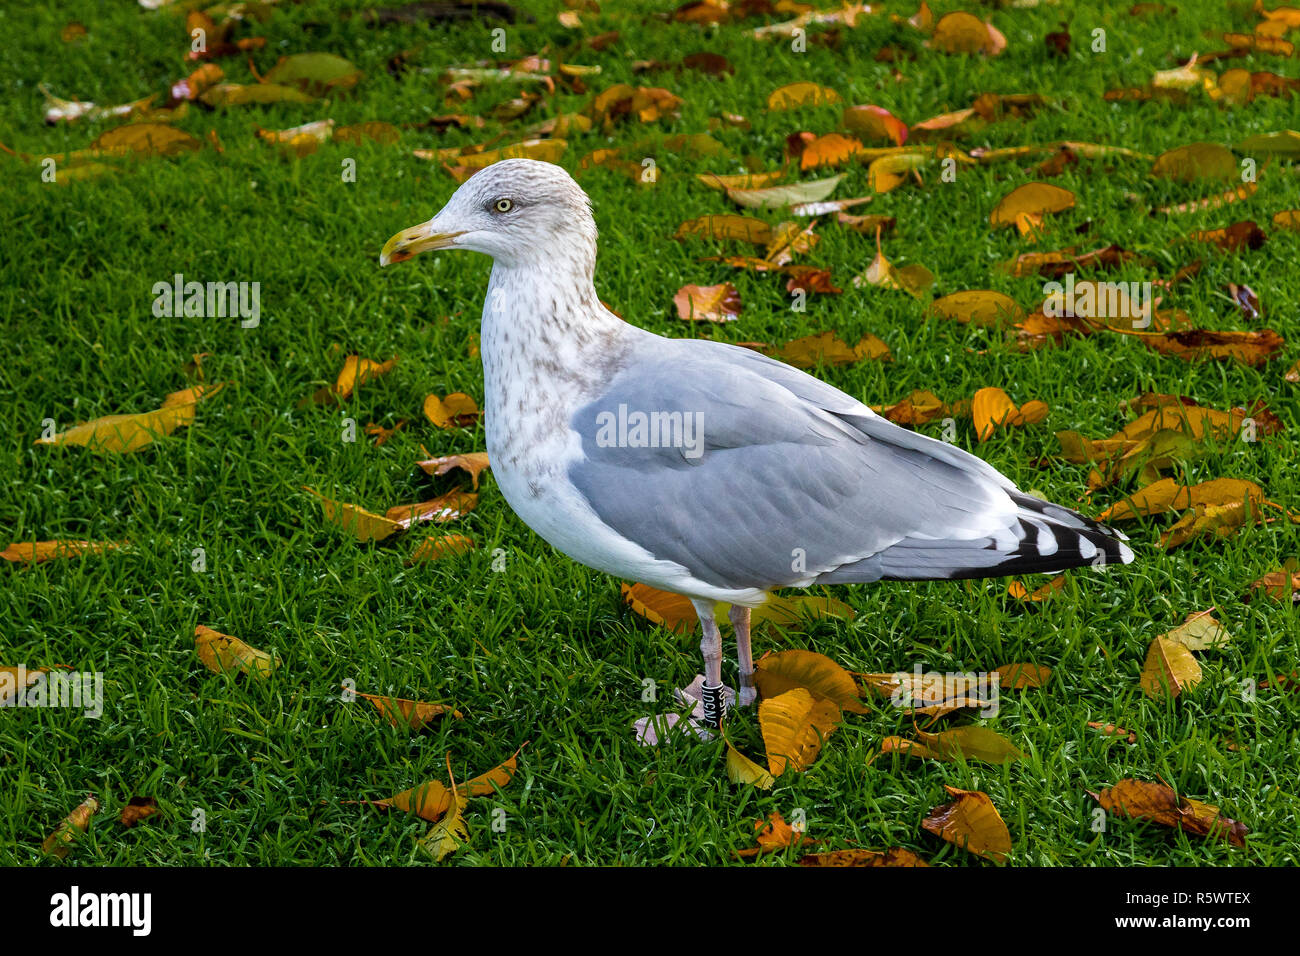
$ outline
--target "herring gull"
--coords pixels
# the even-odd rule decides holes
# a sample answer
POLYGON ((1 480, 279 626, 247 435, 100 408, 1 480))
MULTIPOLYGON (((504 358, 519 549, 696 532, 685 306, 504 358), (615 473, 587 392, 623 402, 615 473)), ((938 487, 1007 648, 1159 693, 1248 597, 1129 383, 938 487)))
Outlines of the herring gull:
POLYGON ((501 492, 522 521, 559 551, 594 569, 689 597, 702 623, 704 720, 717 726, 726 706, 715 603, 728 602, 738 647, 741 706, 755 701, 749 617, 773 589, 871 581, 981 578, 1132 561, 1124 536, 1065 507, 1026 494, 990 465, 955 446, 894 425, 849 395, 800 370, 748 349, 707 340, 665 338, 625 322, 602 305, 593 284, 598 236, 588 196, 564 170, 546 162, 511 158, 486 167, 462 184, 433 219, 389 238, 379 258, 382 266, 439 248, 484 252, 494 260, 482 315, 480 347, 484 372, 487 451, 501 492))

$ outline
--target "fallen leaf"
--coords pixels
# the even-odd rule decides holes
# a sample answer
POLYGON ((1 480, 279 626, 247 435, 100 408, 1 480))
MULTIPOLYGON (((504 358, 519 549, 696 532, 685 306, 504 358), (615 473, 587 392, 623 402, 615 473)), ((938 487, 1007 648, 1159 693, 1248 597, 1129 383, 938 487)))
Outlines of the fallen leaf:
POLYGON ((1137 741, 1137 734, 1117 726, 1113 724, 1097 722, 1087 722, 1089 728, 1096 729, 1105 735, 1122 738, 1127 738, 1128 744, 1135 744, 1137 741))
POLYGON ((1141 687, 1148 697, 1157 700, 1165 696, 1176 698, 1186 689, 1196 686, 1202 679, 1201 669, 1189 650, 1182 644, 1162 636, 1154 639, 1150 645, 1140 678, 1141 687))
POLYGON ((352 535, 360 542, 368 542, 381 541, 404 529, 402 524, 390 518, 378 515, 358 506, 329 499, 310 488, 303 486, 304 490, 315 496, 320 500, 326 523, 338 527, 352 535))
POLYGON ((861 105, 847 108, 843 113, 842 122, 845 128, 866 138, 887 140, 898 146, 903 146, 908 136, 908 126, 887 110, 876 105, 861 105))
POLYGON ((823 179, 807 181, 785 185, 781 185, 750 189, 726 188, 726 195, 739 205, 751 208, 769 208, 821 201, 827 199, 843 177, 843 173, 823 179))
POLYGON ((998 427, 1017 427, 1041 421, 1047 417, 1049 409, 1046 403, 1037 400, 1026 402, 1024 406, 1018 408, 1001 388, 985 387, 977 391, 972 402, 972 416, 979 441, 983 442, 990 438, 998 427))
POLYGON ((92 817, 98 812, 100 805, 97 799, 91 794, 62 821, 58 828, 42 842, 42 851, 59 859, 66 859, 78 835, 87 832, 92 817))
POLYGON ((36 445, 80 445, 97 454, 135 453, 161 437, 169 435, 178 428, 191 424, 195 418, 195 405, 191 403, 160 408, 150 412, 106 416, 74 427, 51 437, 38 439, 36 445))
POLYGON ((1025 317, 1024 311, 1014 299, 1002 293, 991 290, 967 290, 949 294, 933 301, 927 308, 926 313, 962 323, 991 327, 1011 325, 1022 321, 1025 317))
POLYGON ((738 291, 730 282, 715 286, 703 287, 695 285, 687 285, 678 290, 673 299, 679 318, 691 321, 727 322, 737 320, 743 308, 738 291))
POLYGON ((1014 581, 1008 584, 1007 591, 1009 596, 1020 601, 1038 603, 1050 599, 1063 590, 1068 580, 1065 575, 1059 575, 1031 592, 1019 581, 1014 581))
POLYGON ((819 106, 833 104, 840 102, 839 94, 834 90, 811 82, 797 82, 775 89, 767 98, 767 107, 769 111, 785 110, 808 106, 819 106))
POLYGON ((804 866, 841 867, 924 867, 930 865, 910 850, 895 847, 884 851, 877 851, 862 849, 850 849, 804 855, 797 861, 804 866))
POLYGON ((928 43, 932 48, 948 54, 983 54, 994 57, 1004 50, 1007 42, 1004 36, 990 23, 986 23, 969 13, 960 11, 946 14, 935 25, 934 31, 928 43))
POLYGON ((1221 505, 1249 501, 1258 509, 1265 501, 1262 488, 1254 482, 1237 479, 1216 479, 1189 486, 1180 484, 1174 478, 1166 478, 1139 489, 1104 511, 1096 520, 1105 523, 1133 520, 1139 517, 1166 513, 1170 511, 1181 511, 1201 505, 1221 505))
POLYGON ((774 811, 767 820, 759 819, 755 823, 757 847, 739 851, 735 855, 741 858, 751 858, 788 848, 814 844, 818 842, 809 838, 801 831, 797 831, 785 821, 780 813, 774 811))
POLYGON ((440 703, 421 702, 399 698, 373 695, 355 691, 355 695, 371 702, 381 714, 395 727, 405 727, 413 731, 418 731, 425 728, 438 718, 447 715, 459 719, 463 716, 459 711, 440 703))
POLYGON ((1221 145, 1208 143, 1195 143, 1165 151, 1157 157, 1151 169, 1152 175, 1180 182, 1191 182, 1203 179, 1226 180, 1236 178, 1239 172, 1237 160, 1232 151, 1221 145))
POLYGON ((1248 829, 1242 824, 1223 816, 1216 807, 1179 796, 1169 787, 1163 784, 1126 778, 1109 788, 1090 794, 1108 812, 1118 813, 1136 819, 1145 819, 1200 836, 1224 839, 1236 846, 1244 846, 1248 829))
POLYGON ((850 674, 829 657, 812 651, 795 649, 765 655, 755 666, 754 679, 761 698, 774 698, 796 687, 806 689, 815 699, 833 701, 840 709, 856 713, 868 713, 867 709, 861 702, 857 685, 850 674))
POLYGON ((692 238, 701 238, 715 240, 738 240, 765 247, 771 242, 773 231, 771 226, 763 220, 741 215, 710 215, 687 221, 680 224, 673 238, 677 239, 692 238))
POLYGON ((473 398, 463 393, 454 392, 443 398, 433 394, 426 397, 423 404, 423 411, 428 420, 438 427, 446 429, 471 426, 483 415, 473 398))
POLYGON ((1075 196, 1073 192, 1048 183, 1030 182, 1017 188, 1002 198, 990 214, 990 222, 995 229, 1014 225, 1022 235, 1036 231, 1047 214, 1056 213, 1075 207, 1075 196))
POLYGON ((364 74, 348 60, 333 54, 316 52, 282 56, 277 63, 263 78, 264 84, 275 84, 299 88, 314 95, 321 96, 352 88, 364 74))
POLYGON ((133 828, 136 824, 158 812, 157 802, 155 798, 146 796, 132 796, 122 810, 118 821, 126 828, 133 828))
POLYGON ((478 502, 478 494, 464 492, 458 488, 430 500, 410 505, 400 505, 389 509, 384 517, 406 531, 415 523, 430 521, 437 523, 445 523, 462 517, 474 509, 478 502))
POLYGON ((407 563, 411 564, 436 561, 443 558, 467 553, 475 547, 474 541, 467 536, 456 534, 452 534, 427 538, 422 541, 412 553, 407 563))
POLYGON ((198 625, 195 630, 196 649, 200 659, 208 669, 216 673, 224 673, 228 671, 238 671, 262 679, 268 678, 280 664, 279 659, 266 652, 250 646, 238 638, 218 632, 204 625, 198 625))
POLYGON ((755 786, 759 789, 768 790, 774 785, 775 779, 768 771, 735 748, 730 741, 726 739, 726 771, 728 778, 732 783, 736 783, 755 786))
POLYGON ((1013 689, 1036 688, 1046 686, 1050 679, 1052 670, 1047 667, 1026 663, 1014 663, 1001 666, 996 669, 1000 679, 999 686, 1013 689))
POLYGON ((824 740, 834 732, 841 718, 840 709, 830 700, 817 700, 807 689, 796 687, 776 697, 759 701, 759 722, 768 755, 769 769, 773 776, 780 777, 787 769, 804 770, 816 760, 824 740))
POLYGON ((945 789, 955 800, 935 808, 921 823, 924 829, 967 851, 1000 863, 1004 862, 1012 847, 1010 834, 987 794, 979 791, 967 791, 945 785, 945 789))
POLYGON ((991 763, 1003 763, 1024 758, 1024 754, 1003 736, 988 728, 976 725, 969 725, 947 729, 935 734, 917 731, 918 740, 913 741, 897 737, 887 737, 881 743, 881 754, 896 753, 944 761, 953 761, 961 757, 980 760, 991 763))
POLYGON ((471 453, 429 458, 416 463, 427 475, 440 476, 458 468, 468 472, 472 480, 472 489, 477 490, 481 473, 490 467, 489 457, 487 452, 475 452, 471 453))
POLYGON ((0 551, 0 558, 15 563, 37 564, 56 559, 70 558, 85 555, 95 555, 125 546, 125 542, 97 542, 81 540, 54 540, 34 542, 13 542, 4 551, 0 551))

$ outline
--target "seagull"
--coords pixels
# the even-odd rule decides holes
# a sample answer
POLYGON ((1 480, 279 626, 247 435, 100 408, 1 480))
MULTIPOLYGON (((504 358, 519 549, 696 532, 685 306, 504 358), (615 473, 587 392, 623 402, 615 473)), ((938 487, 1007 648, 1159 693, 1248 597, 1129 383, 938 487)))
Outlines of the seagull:
POLYGON ((500 491, 520 519, 557 550, 590 568, 688 597, 701 619, 704 674, 698 679, 704 722, 718 727, 732 696, 744 707, 756 700, 750 633, 751 614, 775 589, 894 580, 972 579, 1132 562, 1125 536, 1065 507, 1029 495, 984 461, 955 446, 894 425, 848 394, 802 371, 749 349, 708 340, 667 338, 631 325, 602 305, 594 285, 598 235, 589 197, 561 166, 534 160, 510 158, 485 167, 463 182, 433 219, 392 236, 381 250, 381 267, 434 250, 463 249, 487 254, 494 259, 481 321, 487 451, 500 491), (739 694, 732 695, 722 682, 722 644, 715 606, 727 602, 738 648, 739 694))

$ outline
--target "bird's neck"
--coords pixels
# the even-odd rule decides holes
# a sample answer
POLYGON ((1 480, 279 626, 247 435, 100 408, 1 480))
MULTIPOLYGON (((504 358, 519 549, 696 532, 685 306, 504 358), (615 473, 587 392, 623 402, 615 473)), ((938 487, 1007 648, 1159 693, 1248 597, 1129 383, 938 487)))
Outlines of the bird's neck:
POLYGON ((509 265, 494 264, 482 314, 480 348, 483 364, 489 446, 526 437, 504 435, 492 423, 518 419, 519 408, 548 408, 551 413, 565 415, 593 398, 621 365, 629 336, 637 331, 603 307, 597 296, 590 269, 573 268, 562 261, 550 264, 509 265))

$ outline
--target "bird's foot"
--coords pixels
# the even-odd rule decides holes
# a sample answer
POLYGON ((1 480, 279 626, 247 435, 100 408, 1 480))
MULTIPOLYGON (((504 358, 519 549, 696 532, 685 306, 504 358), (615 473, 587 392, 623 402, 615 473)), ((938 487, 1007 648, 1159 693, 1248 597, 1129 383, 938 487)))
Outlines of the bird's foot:
MULTIPOLYGON (((638 743, 644 746, 655 746, 669 739, 674 732, 685 734, 707 741, 715 739, 718 726, 711 723, 706 713, 704 677, 699 674, 689 686, 674 690, 674 696, 678 703, 692 709, 686 717, 672 712, 637 719, 634 723, 635 736, 638 743)), ((715 697, 715 702, 720 702, 723 713, 735 706, 737 695, 732 688, 723 686, 715 697)))
POLYGON ((738 695, 738 706, 743 707, 747 707, 753 705, 757 699, 757 689, 751 684, 747 684, 743 680, 738 695))

